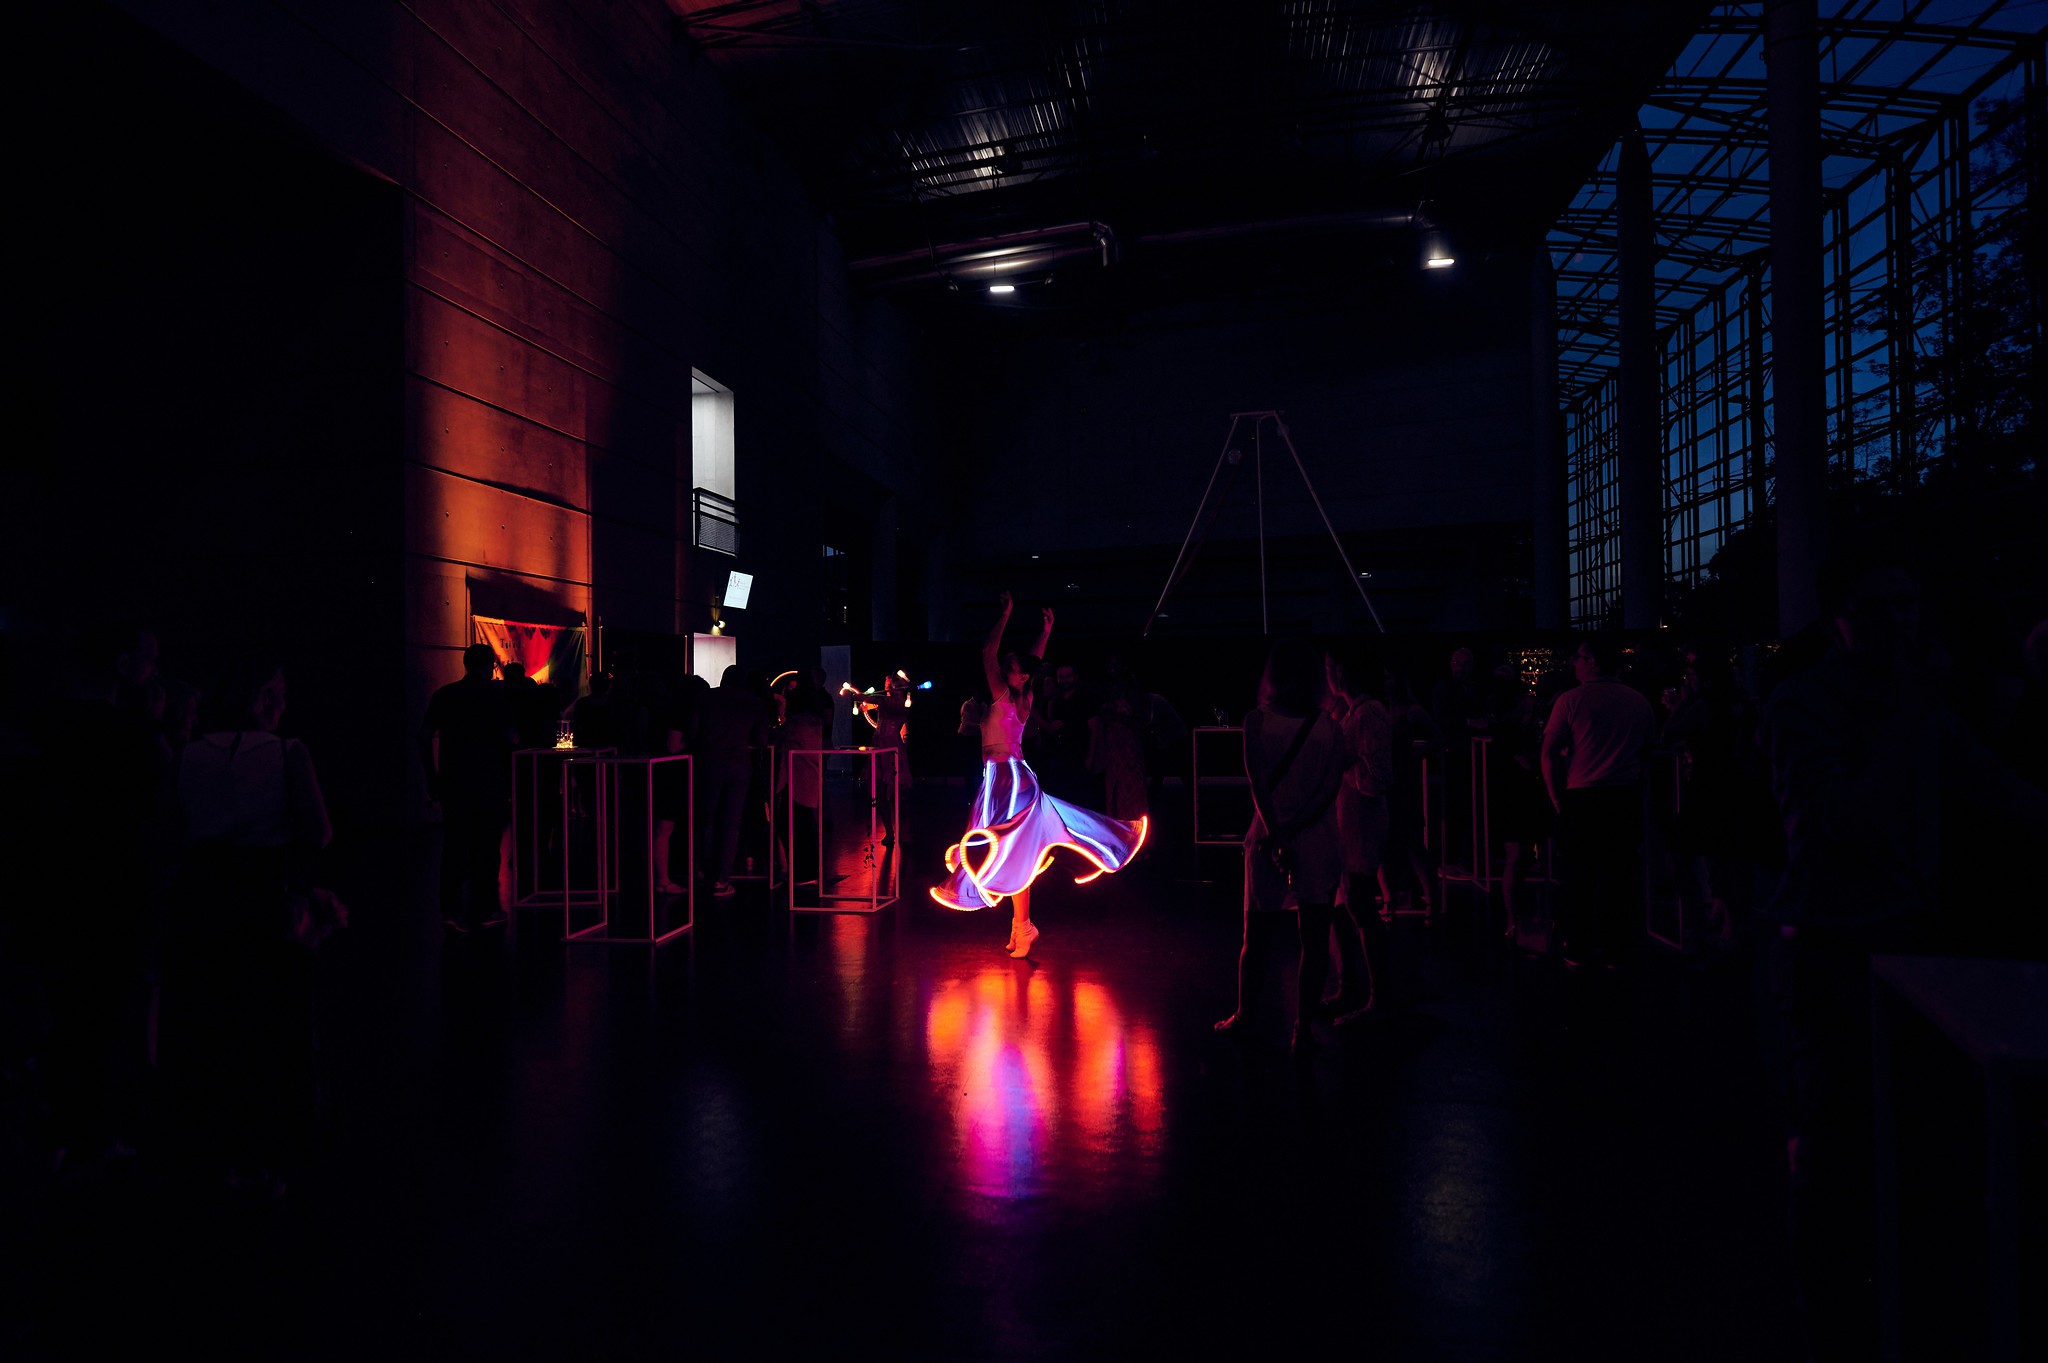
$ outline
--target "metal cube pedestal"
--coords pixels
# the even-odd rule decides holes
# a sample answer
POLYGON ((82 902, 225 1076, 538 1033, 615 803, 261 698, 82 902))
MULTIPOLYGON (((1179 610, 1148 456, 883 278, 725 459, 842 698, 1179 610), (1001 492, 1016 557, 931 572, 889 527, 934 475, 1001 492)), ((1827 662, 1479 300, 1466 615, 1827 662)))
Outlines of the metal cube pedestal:
POLYGON ((665 756, 598 756, 571 761, 571 773, 579 766, 595 770, 600 802, 610 813, 608 835, 599 835, 599 884, 605 887, 592 904, 564 904, 564 934, 565 940, 622 945, 660 945, 690 931, 694 925, 695 859, 694 781, 691 760, 687 755, 665 756), (677 768, 685 786, 684 816, 677 823, 688 851, 687 873, 680 881, 684 888, 680 894, 658 893, 654 869, 656 829, 655 790, 659 768, 677 768), (634 855, 636 867, 644 872, 645 936, 622 936, 611 933, 611 900, 625 898, 622 874, 628 852, 634 855), (659 920, 662 900, 681 901, 682 923, 663 929, 659 920), (570 912, 577 907, 596 908, 599 921, 576 929, 570 912), (623 833, 629 823, 641 833, 637 850, 623 845, 623 833))
POLYGON ((614 755, 615 747, 554 747, 519 749, 512 753, 512 812, 513 909, 596 907, 608 890, 616 890, 615 878, 609 883, 603 878, 601 862, 609 812, 602 782, 591 782, 591 803, 581 810, 593 827, 593 859, 600 863, 599 877, 594 885, 578 890, 571 875, 570 856, 579 809, 572 763, 614 755), (547 889, 541 887, 542 835, 550 820, 544 811, 552 812, 563 852, 563 880, 559 888, 547 889), (542 774, 553 762, 559 781, 552 797, 543 797, 542 774))
POLYGON ((784 875, 789 891, 788 907, 791 912, 834 913, 872 913, 895 904, 900 896, 900 752, 893 747, 849 749, 788 750, 786 754, 788 782, 785 792, 788 838, 784 846, 784 875), (825 857, 826 791, 826 758, 846 757, 867 767, 867 864, 870 874, 867 894, 828 893, 830 870, 825 857), (817 798, 816 875, 799 883, 796 862, 796 796, 799 758, 813 759, 817 798), (887 767, 888 807, 884 819, 881 776, 887 767), (811 887, 813 902, 799 902, 803 886, 811 887), (875 862, 879 853, 884 864, 875 862))

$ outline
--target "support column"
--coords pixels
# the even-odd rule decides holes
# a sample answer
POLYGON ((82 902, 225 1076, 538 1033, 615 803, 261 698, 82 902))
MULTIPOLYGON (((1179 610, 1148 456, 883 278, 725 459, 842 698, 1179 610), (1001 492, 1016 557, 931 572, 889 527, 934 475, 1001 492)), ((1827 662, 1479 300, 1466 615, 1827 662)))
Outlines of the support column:
POLYGON ((1530 412, 1533 625, 1539 629, 1564 629, 1568 624, 1568 582, 1566 460, 1558 401, 1556 295, 1555 277, 1547 243, 1539 238, 1532 256, 1530 316, 1531 407, 1530 412))
POLYGON ((1621 516, 1621 584, 1623 625, 1630 629, 1654 629, 1660 621, 1665 538, 1662 489, 1663 469, 1660 357, 1656 334, 1655 293, 1656 238, 1650 161, 1640 128, 1631 127, 1622 138, 1617 177, 1617 203, 1619 262, 1619 500, 1621 516))
POLYGON ((1827 452, 1824 427, 1820 121, 1815 0, 1766 0, 1764 14, 1769 130, 1774 465, 1777 519, 1779 632, 1788 637, 1819 616, 1818 583, 1826 545, 1827 452))

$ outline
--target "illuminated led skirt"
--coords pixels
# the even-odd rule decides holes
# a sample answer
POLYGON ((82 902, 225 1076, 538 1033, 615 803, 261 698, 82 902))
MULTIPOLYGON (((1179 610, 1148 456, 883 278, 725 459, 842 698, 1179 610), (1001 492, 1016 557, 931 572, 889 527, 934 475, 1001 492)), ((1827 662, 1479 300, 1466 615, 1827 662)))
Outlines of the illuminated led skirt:
POLYGON ((929 891, 935 901, 950 908, 968 911, 994 907, 1007 897, 1023 891, 1050 865, 1058 848, 1072 850, 1092 866, 1076 883, 1082 884, 1126 866, 1144 843, 1149 819, 1126 823, 1043 794, 1035 775, 1021 758, 986 759, 967 834, 946 850, 947 879, 929 891))

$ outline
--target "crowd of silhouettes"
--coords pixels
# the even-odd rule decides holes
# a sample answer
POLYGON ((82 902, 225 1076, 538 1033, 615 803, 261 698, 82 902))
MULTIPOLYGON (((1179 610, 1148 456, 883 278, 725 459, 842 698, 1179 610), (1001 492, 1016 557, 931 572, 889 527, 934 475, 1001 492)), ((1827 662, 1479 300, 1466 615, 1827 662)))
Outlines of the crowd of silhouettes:
MULTIPOLYGON (((1651 886, 1678 906, 1665 944, 1754 977, 1779 1022, 1794 1248, 1816 1357, 1857 1357, 1873 1345, 1870 958, 1884 950, 2043 956, 2048 928, 1983 867, 2048 830, 2048 622, 1971 619, 1966 630, 1926 628, 1918 577, 1897 555, 1864 546, 1841 554, 1824 581, 1822 619, 1782 645, 1600 634, 1486 660, 1482 647, 1456 647, 1420 703, 1398 640, 1277 641, 1242 732, 1255 821, 1248 835, 1235 1011, 1216 1028, 1241 1038, 1276 1011, 1299 1052, 1314 1050, 1324 1023, 1350 1027, 1424 997, 1393 925, 1411 910, 1435 925, 1459 904, 1500 904, 1484 931, 1596 984, 1644 961, 1651 886), (1266 976, 1283 941, 1298 955, 1294 1017, 1272 1004, 1266 976)), ((68 658, 61 694, 7 734, 15 788, 35 794, 16 830, 21 860, 60 880, 62 903, 16 897, 0 925, 9 1114, 29 1114, 4 1135, 68 1178, 120 1174, 150 1155, 238 1196, 275 1199, 309 1155, 316 1107, 315 951, 347 921, 324 860, 333 835, 312 750, 286 732, 287 678, 276 657, 244 651, 179 679, 162 674, 154 635, 129 626, 95 633, 68 658)), ((468 935, 507 923, 503 889, 517 750, 555 748, 565 719, 576 748, 693 759, 661 770, 652 786, 655 889, 724 898, 771 857, 794 855, 799 879, 815 879, 818 824, 835 716, 823 669, 800 667, 770 683, 730 666, 717 683, 659 666, 595 670, 578 690, 541 683, 478 643, 426 706, 417 753, 442 834, 439 910, 450 933, 468 935), (788 802, 790 847, 770 846, 769 802, 788 802)), ((1164 777, 1189 774, 1189 732, 1178 707, 1118 655, 1041 670, 1023 746, 1048 789, 1125 821, 1154 813, 1164 777)), ((976 777, 983 714, 971 697, 958 716, 954 776, 976 777)))
POLYGON ((149 629, 125 626, 89 632, 68 654, 60 687, 30 727, 11 732, 7 755, 17 790, 36 794, 21 810, 18 854, 40 893, 16 895, 0 929, 0 992, 7 994, 6 1076, 11 1145, 65 1180, 130 1176, 149 1158, 163 1169, 239 1196, 272 1200, 308 1157, 314 1124, 313 949, 346 923, 346 910, 328 887, 324 855, 333 835, 312 752, 283 732, 288 680, 276 656, 245 650, 206 664, 200 685, 159 672, 159 641, 149 629))
POLYGON ((1370 648, 1343 642, 1329 650, 1327 687, 1310 686, 1307 645, 1284 640, 1271 651, 1260 707, 1245 721, 1247 765, 1261 816, 1247 844, 1246 909, 1236 1012, 1218 1028, 1234 1034, 1268 1006, 1259 985, 1277 933, 1261 909, 1293 909, 1301 958, 1295 1048, 1312 1049, 1318 1020, 1357 1021, 1402 993, 1382 925, 1412 905, 1442 916, 1446 889, 1479 885, 1489 868, 1501 889, 1500 931, 1524 951, 1597 976, 1628 968, 1658 949, 1749 972, 1775 1025, 1769 1046, 1785 1107, 1794 1253, 1814 1357, 1865 1358, 1876 1350, 1870 958, 1883 951, 2034 958, 2048 956, 2048 916, 2015 899, 2001 856, 2048 833, 2048 622, 1972 616, 1963 628, 1927 628, 1915 569, 1891 547, 1857 542, 1838 553, 1822 584, 1822 618, 1794 639, 1738 648, 1703 641, 1588 634, 1552 650, 1532 686, 1509 655, 1486 677, 1474 648, 1455 649, 1426 709, 1416 704, 1400 668, 1367 661, 1370 648), (1344 862, 1337 906, 1324 844, 1333 831, 1344 862), (1652 890, 1667 902, 1661 945, 1648 932, 1652 890), (1386 771, 1385 820, 1366 800, 1386 771), (1334 745, 1347 778, 1331 779, 1322 754, 1334 745), (1376 900, 1358 871, 1376 858, 1376 900))

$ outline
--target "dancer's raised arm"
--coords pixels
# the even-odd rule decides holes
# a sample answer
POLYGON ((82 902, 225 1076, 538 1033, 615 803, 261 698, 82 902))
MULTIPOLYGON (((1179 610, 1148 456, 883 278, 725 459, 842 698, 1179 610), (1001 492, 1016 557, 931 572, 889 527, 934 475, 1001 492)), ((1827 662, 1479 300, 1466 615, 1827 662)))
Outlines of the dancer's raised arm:
POLYGON ((982 658, 991 700, 1000 699, 1008 694, 1008 682, 1002 671, 1000 653, 1003 636, 1012 612, 1013 604, 1011 594, 1006 591, 1000 594, 1001 611, 983 643, 982 658))
POLYGON ((1043 627, 1032 649, 1032 654, 1042 662, 1045 658, 1054 623, 1054 612, 1048 607, 1042 610, 1043 627))

